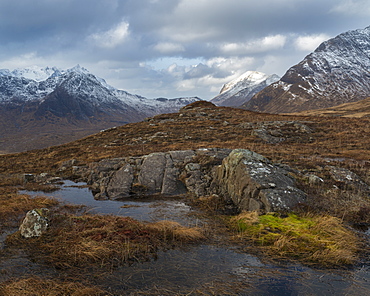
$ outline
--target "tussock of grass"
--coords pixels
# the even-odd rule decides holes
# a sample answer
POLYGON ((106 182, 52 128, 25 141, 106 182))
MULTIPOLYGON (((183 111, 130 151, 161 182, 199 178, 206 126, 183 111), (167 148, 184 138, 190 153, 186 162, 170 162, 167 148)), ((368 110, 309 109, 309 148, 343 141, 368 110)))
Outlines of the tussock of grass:
POLYGON ((31 198, 30 196, 17 194, 17 190, 13 188, 4 187, 0 187, 0 226, 9 226, 22 215, 26 213, 26 212, 35 208, 48 208, 54 206, 59 203, 56 200, 45 197, 39 197, 31 198))
POLYGON ((26 240, 21 237, 19 232, 7 237, 7 244, 26 248, 29 254, 34 257, 47 262, 58 268, 87 267, 85 266, 112 267, 133 261, 144 261, 155 255, 158 248, 172 246, 178 243, 193 242, 204 238, 198 228, 186 228, 175 222, 168 221, 148 224, 142 223, 127 217, 104 215, 86 215, 78 216, 67 214, 58 215, 51 219, 51 226, 47 233, 41 237, 26 240))
POLYGON ((162 235, 164 240, 173 240, 183 242, 189 242, 196 241, 200 240, 204 238, 204 236, 199 227, 195 227, 191 228, 185 227, 178 223, 171 221, 165 220, 163 221, 156 222, 148 225, 148 228, 157 232, 162 235))
POLYGON ((237 229, 241 237, 250 239, 257 244, 270 255, 281 257, 286 257, 295 258, 307 263, 319 264, 325 266, 334 266, 354 264, 358 258, 357 255, 360 243, 358 238, 350 231, 344 227, 342 223, 338 218, 327 216, 301 217, 291 214, 284 218, 273 214, 267 214, 258 217, 257 213, 250 212, 248 213, 243 213, 231 220, 232 225, 237 229))
POLYGON ((92 287, 88 287, 84 285, 79 283, 69 282, 61 282, 53 280, 43 279, 36 277, 30 277, 28 278, 15 280, 0 284, 0 296, 60 296, 64 295, 79 296, 97 296, 107 295, 109 294, 98 288, 92 287))

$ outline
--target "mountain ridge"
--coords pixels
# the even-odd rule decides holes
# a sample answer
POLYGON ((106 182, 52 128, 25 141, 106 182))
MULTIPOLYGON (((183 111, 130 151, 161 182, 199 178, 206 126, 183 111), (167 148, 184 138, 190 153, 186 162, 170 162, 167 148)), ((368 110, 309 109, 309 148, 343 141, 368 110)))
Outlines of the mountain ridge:
POLYGON ((168 99, 150 99, 137 95, 131 94, 123 90, 119 90, 107 84, 104 79, 97 77, 81 66, 77 66, 63 71, 54 67, 9 70, 5 69, 0 70, 0 115, 1 119, 0 124, 0 151, 7 152, 17 152, 65 143, 111 127, 139 121, 143 119, 157 114, 177 112, 181 107, 200 99, 195 97, 168 99), (39 81, 24 77, 37 77, 39 81))
POLYGON ((284 113, 297 112, 306 110, 326 108, 345 103, 357 101, 364 99, 370 95, 370 86, 368 82, 370 78, 370 26, 364 29, 361 29, 345 32, 322 43, 315 51, 308 55, 298 64, 290 68, 280 80, 267 87, 258 93, 249 101, 242 107, 253 111, 275 113, 284 113))

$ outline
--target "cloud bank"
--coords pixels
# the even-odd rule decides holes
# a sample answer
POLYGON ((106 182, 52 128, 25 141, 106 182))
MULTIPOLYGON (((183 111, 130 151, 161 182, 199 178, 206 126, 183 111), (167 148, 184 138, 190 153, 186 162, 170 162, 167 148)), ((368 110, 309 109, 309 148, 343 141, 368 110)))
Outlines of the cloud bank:
POLYGON ((151 98, 161 97, 199 96, 208 100, 216 95, 224 84, 249 70, 256 70, 271 74, 283 75, 288 68, 301 60, 322 42, 343 32, 369 26, 370 0, 265 0, 255 1, 233 0, 64 0, 1 0, 0 5, 0 68, 15 68, 35 65, 65 68, 80 64, 116 87, 151 98))

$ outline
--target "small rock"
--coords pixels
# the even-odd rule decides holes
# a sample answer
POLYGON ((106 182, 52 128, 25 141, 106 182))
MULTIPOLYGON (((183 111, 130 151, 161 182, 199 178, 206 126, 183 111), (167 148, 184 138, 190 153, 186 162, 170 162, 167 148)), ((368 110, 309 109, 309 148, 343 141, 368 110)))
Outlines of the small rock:
POLYGON ((28 212, 19 229, 21 233, 22 236, 26 238, 37 237, 41 236, 47 229, 49 225, 49 220, 47 217, 49 210, 45 208, 41 208, 43 209, 35 209, 28 212))

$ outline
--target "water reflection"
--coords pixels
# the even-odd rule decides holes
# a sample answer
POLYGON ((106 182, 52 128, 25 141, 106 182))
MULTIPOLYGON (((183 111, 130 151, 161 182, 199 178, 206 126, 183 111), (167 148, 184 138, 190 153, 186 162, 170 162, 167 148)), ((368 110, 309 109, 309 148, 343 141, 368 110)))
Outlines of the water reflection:
POLYGON ((180 199, 174 199, 158 200, 154 199, 126 200, 122 201, 108 200, 95 200, 91 192, 88 188, 84 187, 85 183, 76 183, 66 180, 60 190, 51 193, 47 193, 31 191, 21 191, 20 194, 43 195, 54 197, 65 202, 77 205, 86 205, 92 213, 109 214, 124 216, 128 216, 141 221, 148 221, 152 222, 160 220, 164 220, 169 219, 181 223, 186 226, 190 224, 192 225, 197 223, 197 221, 187 215, 191 212, 191 208, 180 199))

